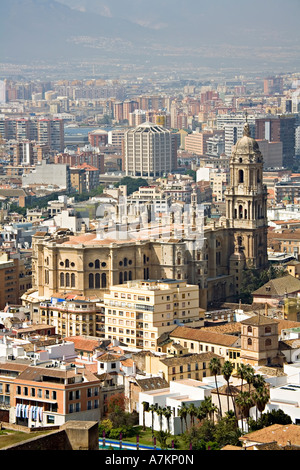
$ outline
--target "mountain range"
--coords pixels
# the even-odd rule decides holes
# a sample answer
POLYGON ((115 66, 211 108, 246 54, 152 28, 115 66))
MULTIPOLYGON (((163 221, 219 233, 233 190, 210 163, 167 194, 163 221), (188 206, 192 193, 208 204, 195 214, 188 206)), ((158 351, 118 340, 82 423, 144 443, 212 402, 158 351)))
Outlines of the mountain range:
POLYGON ((184 59, 190 63, 208 61, 220 62, 236 60, 242 63, 255 62, 271 66, 277 63, 283 67, 298 66, 300 57, 300 31, 297 20, 300 16, 300 0, 247 0, 188 0, 184 2, 177 0, 7 0, 0 0, 0 29, 1 53, 0 62, 11 62, 50 61, 108 59, 135 61, 168 61, 184 59))

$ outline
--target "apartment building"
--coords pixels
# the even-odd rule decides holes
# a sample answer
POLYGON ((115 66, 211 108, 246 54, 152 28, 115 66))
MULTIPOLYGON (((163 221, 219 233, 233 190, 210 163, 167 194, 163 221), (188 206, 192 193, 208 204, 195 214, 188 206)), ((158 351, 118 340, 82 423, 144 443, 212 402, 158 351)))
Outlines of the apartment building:
POLYGON ((218 358, 222 365, 224 358, 210 351, 209 352, 197 353, 190 353, 179 356, 180 355, 172 355, 164 357, 154 356, 155 355, 145 357, 145 371, 149 374, 156 375, 160 373, 164 379, 169 383, 175 381, 187 379, 202 380, 203 378, 211 376, 209 365, 211 359, 218 358))
POLYGON ((197 285, 188 285, 185 281, 167 280, 131 281, 121 285, 111 286, 110 292, 104 295, 105 323, 105 336, 109 339, 115 339, 128 345, 149 350, 157 350, 157 339, 164 333, 170 332, 179 323, 187 323, 198 322, 200 318, 199 299, 199 290, 197 285))
MULTIPOLYGON (((89 371, 75 367, 71 364, 60 363, 59 361, 53 361, 48 364, 23 366, 18 371, 12 370, 10 365, 0 364, 2 375, 13 375, 10 385, 10 403, 9 422, 25 427, 32 428, 55 426, 60 426, 70 420, 99 421, 100 415, 99 401, 100 387, 99 379, 89 371)), ((4 380, 7 384, 7 376, 4 380)))
POLYGON ((203 329, 187 328, 184 326, 179 326, 171 332, 170 339, 187 349, 189 353, 199 354, 208 353, 216 354, 226 360, 230 360, 234 365, 236 370, 240 362, 240 348, 241 342, 239 336, 214 332, 203 329))
POLYGON ((125 162, 125 171, 127 176, 158 177, 170 173, 177 167, 177 143, 176 136, 172 134, 169 130, 149 122, 146 122, 133 129, 126 131, 124 138, 125 162))
POLYGON ((35 141, 39 143, 48 145, 50 149, 62 152, 64 149, 64 121, 61 119, 42 119, 38 118, 24 119, 18 119, 2 118, 0 121, 0 132, 5 140, 15 140, 19 141, 26 140, 35 141))
MULTIPOLYGON (((60 296, 52 296, 50 301, 40 302, 36 320, 48 325, 55 326, 57 334, 64 336, 86 335, 99 337, 104 336, 104 319, 102 306, 97 304, 97 299, 87 299, 74 295, 69 297, 60 293, 60 296)), ((68 273, 63 273, 65 286, 68 284, 73 285, 74 281, 74 277, 68 273)))

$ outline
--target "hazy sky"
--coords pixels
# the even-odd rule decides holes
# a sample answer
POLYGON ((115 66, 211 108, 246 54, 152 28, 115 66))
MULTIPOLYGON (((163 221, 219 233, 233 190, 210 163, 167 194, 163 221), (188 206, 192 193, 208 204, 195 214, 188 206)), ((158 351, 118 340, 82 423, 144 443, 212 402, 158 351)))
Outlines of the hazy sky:
POLYGON ((0 36, 3 60, 17 59, 27 61, 31 58, 38 59, 73 57, 102 57, 127 58, 128 63, 138 55, 140 61, 143 57, 144 51, 152 57, 157 58, 175 53, 178 59, 181 52, 186 57, 191 52, 191 60, 205 58, 216 61, 229 58, 240 60, 244 63, 258 59, 263 64, 280 62, 281 71, 286 66, 298 67, 300 63, 300 0, 105 0, 0 0, 0 36), (71 13, 67 7, 74 9, 71 13))

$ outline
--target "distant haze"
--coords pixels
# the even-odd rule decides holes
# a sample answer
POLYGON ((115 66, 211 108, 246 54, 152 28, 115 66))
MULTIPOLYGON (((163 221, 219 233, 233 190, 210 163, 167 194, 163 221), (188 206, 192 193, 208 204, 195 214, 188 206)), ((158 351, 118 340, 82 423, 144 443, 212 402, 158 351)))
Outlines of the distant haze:
POLYGON ((0 62, 16 61, 26 63, 37 60, 48 61, 75 60, 99 60, 105 62, 114 60, 129 64, 133 63, 172 64, 179 61, 190 66, 211 65, 215 67, 234 66, 254 66, 283 71, 299 68, 300 62, 300 0, 189 0, 183 1, 167 0, 0 0, 0 27, 1 53, 0 62))

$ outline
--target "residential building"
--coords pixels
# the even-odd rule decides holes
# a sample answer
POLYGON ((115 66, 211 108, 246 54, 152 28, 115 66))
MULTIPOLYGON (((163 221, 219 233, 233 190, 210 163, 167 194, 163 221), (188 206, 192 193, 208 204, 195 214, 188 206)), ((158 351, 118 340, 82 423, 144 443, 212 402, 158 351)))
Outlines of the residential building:
POLYGON ((158 338, 163 334, 172 330, 177 323, 196 323, 200 320, 199 297, 198 287, 187 284, 186 281, 169 280, 130 281, 124 280, 124 284, 111 286, 110 292, 104 295, 105 321, 105 336, 109 339, 115 339, 126 344, 143 349, 156 350, 158 338))
MULTIPOLYGON (((153 390, 140 392, 139 397, 139 424, 143 426, 143 415, 145 418, 145 426, 151 428, 152 424, 152 412, 148 409, 152 405, 163 408, 169 408, 172 413, 168 423, 166 417, 160 417, 155 411, 153 414, 153 429, 158 432, 161 428, 164 431, 169 431, 173 435, 178 435, 186 430, 184 421, 180 417, 180 408, 185 404, 187 407, 192 404, 197 408, 209 396, 212 389, 216 385, 212 385, 208 382, 201 381, 190 379, 184 379, 169 383, 169 387, 153 390), (145 413, 141 412, 145 406, 145 413)), ((192 424, 188 415, 187 420, 188 428, 192 424)))
POLYGON ((170 383, 170 382, 184 379, 189 379, 202 380, 203 378, 211 376, 209 365, 212 358, 219 358, 222 365, 223 361, 223 358, 209 350, 208 352, 180 354, 160 356, 154 355, 145 356, 145 370, 147 374, 152 374, 157 375, 160 373, 163 378, 170 383))
POLYGON ((282 142, 282 162, 284 167, 291 169, 294 163, 295 151, 295 137, 296 117, 292 114, 287 114, 285 115, 280 115, 256 118, 255 123, 255 138, 259 140, 267 139, 270 142, 282 142))
POLYGON ((235 371, 237 370, 240 363, 241 345, 240 335, 236 336, 234 335, 215 332, 211 329, 201 328, 200 329, 183 326, 177 326, 169 335, 170 340, 175 343, 179 343, 182 347, 187 348, 188 353, 201 354, 210 352, 222 357, 224 361, 228 360, 234 364, 235 371))
MULTIPOLYGON (((11 385, 11 408, 9 421, 18 425, 30 428, 34 428, 54 426, 60 426, 70 420, 99 421, 100 417, 99 400, 100 386, 99 379, 89 371, 65 364, 57 365, 50 363, 49 365, 43 364, 35 366, 33 365, 26 366, 14 379, 11 385)), ((6 365, 2 363, 1 367, 4 372, 6 369, 6 365)))
POLYGON ((63 189, 65 189, 69 192, 71 187, 70 180, 70 169, 68 165, 62 164, 59 165, 55 164, 48 164, 44 159, 40 165, 36 165, 35 169, 31 172, 22 176, 22 187, 29 187, 33 185, 55 185, 63 189))
POLYGON ((154 177, 158 177, 172 172, 177 167, 177 141, 174 136, 169 130, 151 123, 146 122, 133 129, 127 130, 124 137, 125 159, 125 171, 127 176, 154 177))

